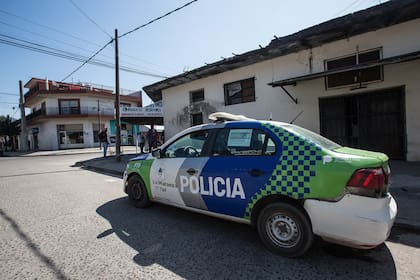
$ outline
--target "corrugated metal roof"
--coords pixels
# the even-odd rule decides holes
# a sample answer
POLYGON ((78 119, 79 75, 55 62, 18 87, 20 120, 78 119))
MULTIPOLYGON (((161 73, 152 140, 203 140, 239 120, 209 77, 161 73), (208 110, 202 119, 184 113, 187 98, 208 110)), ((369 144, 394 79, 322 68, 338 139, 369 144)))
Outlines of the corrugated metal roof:
POLYGON ((272 40, 268 46, 218 61, 152 84, 144 87, 143 89, 154 102, 162 99, 162 90, 187 83, 196 80, 260 62, 303 50, 319 46, 331 42, 383 28, 415 19, 420 18, 420 1, 416 0, 394 0, 358 12, 341 17, 316 25, 293 34, 272 40))

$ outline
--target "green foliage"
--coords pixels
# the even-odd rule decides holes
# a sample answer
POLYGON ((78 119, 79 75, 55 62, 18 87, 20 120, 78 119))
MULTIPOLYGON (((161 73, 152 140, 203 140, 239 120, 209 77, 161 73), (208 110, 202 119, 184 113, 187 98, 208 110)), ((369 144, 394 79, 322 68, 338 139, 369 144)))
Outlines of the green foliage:
POLYGON ((20 134, 19 122, 18 121, 14 121, 9 115, 5 116, 0 116, 0 135, 5 136, 11 136, 9 137, 15 136, 20 134))

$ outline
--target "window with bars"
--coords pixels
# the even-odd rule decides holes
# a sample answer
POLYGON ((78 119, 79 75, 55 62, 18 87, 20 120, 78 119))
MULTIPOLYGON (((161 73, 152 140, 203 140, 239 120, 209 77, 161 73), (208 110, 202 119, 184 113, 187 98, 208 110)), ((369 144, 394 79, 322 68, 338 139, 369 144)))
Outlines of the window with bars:
POLYGON ((198 124, 203 124, 203 113, 201 112, 199 113, 195 113, 191 114, 191 126, 200 125, 198 124))
POLYGON ((225 105, 230 105, 243 103, 250 102, 255 102, 255 85, 254 78, 246 79, 230 83, 224 85, 225 105))
POLYGON ((194 103, 202 101, 204 101, 204 89, 199 89, 201 90, 198 90, 190 92, 190 102, 191 104, 194 103))

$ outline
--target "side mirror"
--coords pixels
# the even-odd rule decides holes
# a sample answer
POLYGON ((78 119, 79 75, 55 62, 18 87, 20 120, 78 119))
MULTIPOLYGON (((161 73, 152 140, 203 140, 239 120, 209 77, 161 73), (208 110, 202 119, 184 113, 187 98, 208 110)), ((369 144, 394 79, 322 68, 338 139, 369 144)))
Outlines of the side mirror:
POLYGON ((161 158, 161 149, 156 149, 152 151, 152 156, 157 158, 161 158))

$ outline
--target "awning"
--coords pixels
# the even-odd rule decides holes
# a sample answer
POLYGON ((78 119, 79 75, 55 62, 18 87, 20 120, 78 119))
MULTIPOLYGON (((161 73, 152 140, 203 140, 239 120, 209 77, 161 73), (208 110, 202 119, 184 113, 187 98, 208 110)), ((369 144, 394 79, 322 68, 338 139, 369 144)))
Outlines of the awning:
POLYGON ((311 80, 323 77, 330 75, 335 74, 356 70, 360 70, 376 66, 380 66, 399 63, 420 59, 420 51, 409 53, 397 56, 387 58, 377 61, 364 63, 346 67, 338 68, 337 69, 314 73, 309 74, 281 80, 267 84, 273 87, 280 87, 290 85, 296 85, 297 82, 311 80))

